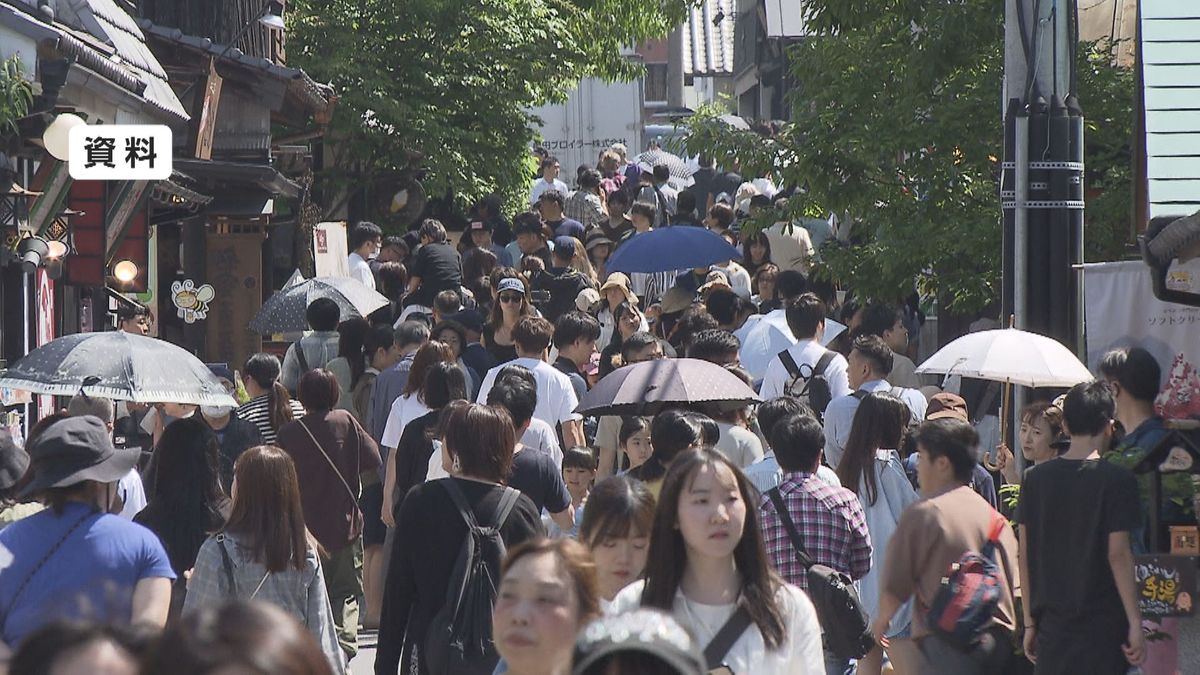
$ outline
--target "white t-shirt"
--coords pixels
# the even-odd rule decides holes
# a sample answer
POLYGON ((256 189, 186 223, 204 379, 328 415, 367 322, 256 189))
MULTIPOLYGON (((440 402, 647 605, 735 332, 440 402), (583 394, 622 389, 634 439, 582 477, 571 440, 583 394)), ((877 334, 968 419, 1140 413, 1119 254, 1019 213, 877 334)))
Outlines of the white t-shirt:
POLYGON ((541 420, 553 428, 560 423, 582 419, 582 416, 574 412, 579 402, 568 376, 540 359, 522 357, 490 369, 484 379, 476 402, 486 405, 487 397, 500 370, 509 365, 520 365, 532 371, 537 383, 537 404, 534 414, 534 418, 541 420))
POLYGON ((124 501, 120 517, 131 520, 148 504, 143 483, 136 469, 132 469, 118 481, 118 491, 124 501))
POLYGON ((536 204, 542 194, 546 191, 551 189, 558 190, 565 200, 570 194, 569 188, 563 181, 556 179, 551 183, 547 182, 544 178, 540 177, 533 183, 530 193, 530 204, 536 204))
POLYGON ((348 257, 348 262, 349 276, 359 281, 371 290, 376 290, 376 285, 375 280, 370 268, 369 263, 356 252, 351 252, 348 257))
MULTIPOLYGON (((782 396, 791 377, 778 355, 772 357, 766 370, 760 391, 761 398, 766 401, 782 396)), ((847 372, 848 364, 846 358, 836 353, 824 371, 824 377, 829 384, 831 400, 850 394, 847 372)), ((800 370, 807 374, 808 370, 805 365, 814 366, 825 351, 824 347, 811 340, 803 340, 788 349, 800 370)))
POLYGON ((563 452, 558 441, 557 435, 553 427, 540 419, 532 418, 529 426, 518 441, 527 448, 547 454, 552 457, 557 468, 561 470, 563 452))
MULTIPOLYGON (((825 672, 821 630, 814 607, 805 593, 795 586, 784 583, 775 595, 780 608, 785 629, 785 641, 776 649, 768 651, 759 630, 752 624, 730 648, 723 661, 734 673, 760 675, 791 675, 803 673, 821 674, 825 672)), ((706 605, 686 599, 682 591, 677 591, 671 615, 695 638, 698 645, 707 645, 734 612, 736 605, 706 605)), ((617 594, 612 603, 614 615, 641 607, 641 597, 645 580, 632 583, 617 594)))
POLYGON ((408 423, 432 411, 418 398, 417 393, 399 396, 393 403, 387 419, 381 441, 381 445, 388 448, 396 448, 404 430, 408 423))

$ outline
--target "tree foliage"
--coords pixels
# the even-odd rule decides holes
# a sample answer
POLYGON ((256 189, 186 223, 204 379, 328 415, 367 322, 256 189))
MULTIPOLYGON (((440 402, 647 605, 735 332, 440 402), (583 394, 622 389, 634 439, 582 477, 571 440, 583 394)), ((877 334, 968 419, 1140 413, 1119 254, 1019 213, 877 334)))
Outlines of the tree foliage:
POLYGON ((333 166, 321 177, 328 185, 371 189, 377 180, 399 175, 401 182, 416 169, 426 170, 425 188, 434 195, 452 188, 463 201, 496 191, 512 196, 527 189, 532 132, 529 108, 564 99, 580 78, 592 76, 625 80, 638 74, 640 67, 620 56, 621 47, 664 35, 683 18, 688 0, 665 0, 649 4, 628 0, 299 0, 290 5, 289 60, 319 80, 331 82, 340 96, 330 143, 338 150, 333 166))
MULTIPOLYGON (((793 117, 771 139, 730 129, 705 112, 689 121, 695 132, 688 142, 689 150, 720 148, 717 157, 737 156, 746 174, 777 170, 786 186, 801 186, 806 193, 788 204, 792 215, 834 214, 854 222, 849 245, 829 244, 823 251, 822 272, 874 298, 894 300, 916 285, 924 294, 949 299, 951 311, 974 311, 999 294, 1001 267, 1001 212, 998 194, 999 162, 1002 155, 1003 4, 988 0, 963 0, 951 3, 938 0, 814 0, 805 4, 813 37, 789 47, 788 58, 797 86, 788 93, 793 117)), ((1106 213, 1128 216, 1129 174, 1114 167, 1128 165, 1133 93, 1131 77, 1081 48, 1080 98, 1087 116, 1091 103, 1101 108, 1103 166, 1089 172, 1090 186, 1105 189, 1106 213)), ((1098 157, 1089 145, 1089 163, 1098 157)), ((1112 236, 1101 237, 1111 250, 1112 236)))
POLYGON ((19 56, 15 55, 0 62, 0 138, 10 134, 15 135, 19 133, 17 122, 26 115, 33 101, 33 95, 31 86, 24 76, 21 62, 19 56))

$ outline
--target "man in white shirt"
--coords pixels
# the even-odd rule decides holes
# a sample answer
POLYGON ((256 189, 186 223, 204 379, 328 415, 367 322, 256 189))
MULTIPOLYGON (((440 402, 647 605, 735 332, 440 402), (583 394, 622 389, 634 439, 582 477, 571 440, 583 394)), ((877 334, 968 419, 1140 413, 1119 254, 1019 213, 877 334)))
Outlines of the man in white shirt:
POLYGON ((922 393, 914 389, 895 387, 884 378, 892 368, 893 353, 885 341, 877 335, 862 335, 855 339, 848 363, 848 380, 855 393, 832 399, 825 413, 825 456, 831 467, 836 467, 842 458, 856 412, 864 395, 876 392, 889 392, 904 401, 911 411, 911 422, 918 423, 924 420, 927 408, 927 401, 922 393))
POLYGON ((562 437, 566 447, 586 446, 582 425, 582 416, 574 412, 579 402, 569 377, 548 363, 549 347, 553 334, 553 325, 542 317, 528 316, 520 320, 511 332, 518 358, 510 362, 489 370, 484 379, 476 401, 484 404, 500 370, 507 365, 514 364, 523 366, 533 373, 538 389, 537 404, 533 417, 553 426, 561 425, 562 437))
POLYGON ((351 251, 348 258, 349 277, 356 279, 372 290, 376 290, 376 282, 368 261, 378 255, 382 241, 382 231, 380 227, 370 222, 363 221, 354 225, 351 229, 348 236, 348 245, 351 251))
POLYGON ((553 157, 547 157, 541 161, 542 178, 536 179, 530 191, 529 202, 532 207, 539 202, 541 194, 546 191, 551 189, 559 191, 565 198, 570 194, 570 190, 566 183, 558 179, 560 168, 559 161, 553 157))
MULTIPOLYGON (((847 377, 847 360, 839 354, 833 353, 821 372, 814 372, 824 355, 830 351, 821 346, 826 324, 826 308, 824 303, 812 292, 803 294, 787 303, 785 310, 787 325, 798 342, 786 350, 803 377, 821 375, 828 384, 831 401, 851 392, 847 377)), ((785 366, 778 354, 770 359, 760 391, 761 399, 767 401, 787 393, 798 395, 806 386, 802 379, 794 377, 785 366)))

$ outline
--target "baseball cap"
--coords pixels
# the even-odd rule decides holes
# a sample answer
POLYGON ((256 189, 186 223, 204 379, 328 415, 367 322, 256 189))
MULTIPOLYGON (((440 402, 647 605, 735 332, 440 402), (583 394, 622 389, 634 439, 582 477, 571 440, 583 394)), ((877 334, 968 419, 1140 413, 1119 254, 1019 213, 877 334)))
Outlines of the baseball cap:
POLYGON ((969 415, 966 401, 960 396, 947 392, 940 392, 931 397, 928 403, 925 420, 946 419, 956 419, 969 423, 969 415))
POLYGON ((575 300, 575 305, 578 310, 586 313, 590 313, 592 309, 602 299, 599 293, 595 288, 588 287, 579 292, 575 300))
POLYGON ((661 667, 655 670, 666 675, 700 675, 707 670, 698 645, 674 618, 660 610, 640 608, 629 612, 596 620, 582 630, 575 646, 573 673, 579 675, 601 660, 614 654, 632 652, 648 655, 661 662, 661 667))
POLYGON ((524 294, 526 291, 525 285, 520 279, 512 277, 507 277, 499 281, 497 288, 497 294, 506 291, 515 291, 524 294))
POLYGON ((553 241, 554 249, 554 253, 563 259, 569 259, 574 257, 576 252, 576 240, 569 236, 558 236, 553 241))
POLYGON ((476 220, 470 222, 469 229, 471 231, 484 231, 491 232, 493 228, 492 228, 491 224, 485 221, 476 220))

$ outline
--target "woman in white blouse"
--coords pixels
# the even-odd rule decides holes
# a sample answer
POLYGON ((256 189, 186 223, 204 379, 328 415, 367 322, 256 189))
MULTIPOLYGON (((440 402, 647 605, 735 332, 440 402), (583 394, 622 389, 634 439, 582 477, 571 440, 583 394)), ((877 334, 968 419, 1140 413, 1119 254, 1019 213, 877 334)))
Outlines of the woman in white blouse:
POLYGON ((749 625, 719 659, 708 664, 709 669, 725 666, 734 673, 765 675, 824 672, 821 631, 812 603, 801 590, 782 581, 770 567, 762 542, 755 491, 739 468, 714 449, 706 448, 682 452, 672 463, 662 486, 652 534, 645 580, 631 585, 615 596, 614 609, 619 612, 638 606, 659 608, 669 612, 706 646, 741 607, 749 617, 749 625))

